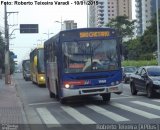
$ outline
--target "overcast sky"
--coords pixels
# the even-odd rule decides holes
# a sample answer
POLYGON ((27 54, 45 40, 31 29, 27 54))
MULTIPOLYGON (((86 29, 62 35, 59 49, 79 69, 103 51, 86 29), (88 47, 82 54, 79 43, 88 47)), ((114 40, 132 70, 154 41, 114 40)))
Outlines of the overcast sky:
MULTIPOLYGON (((17 59, 20 64, 21 60, 29 58, 29 53, 31 49, 36 47, 36 44, 40 44, 46 40, 48 39, 48 35, 42 33, 52 33, 54 34, 50 34, 50 37, 56 34, 60 31, 61 27, 61 23, 57 23, 54 21, 61 21, 62 17, 62 21, 67 20, 73 20, 78 23, 78 28, 86 27, 87 25, 87 6, 83 6, 77 5, 78 6, 72 5, 44 5, 22 5, 24 6, 16 5, 8 5, 7 8, 7 12, 19 12, 17 16, 17 14, 12 14, 8 16, 8 20, 10 25, 14 24, 39 24, 39 34, 20 34, 18 30, 14 31, 13 39, 10 40, 10 50, 12 50, 18 57, 17 59)), ((4 15, 4 6, 0 5, 0 26, 1 30, 3 30, 2 28, 4 23, 3 19, 4 15)), ((19 25, 18 26, 10 27, 10 33, 15 29, 19 28, 19 25)), ((53 2, 55 1, 51 0, 49 0, 53 2)), ((41 0, 36 0, 39 1, 41 0)), ((57 0, 60 1, 62 0, 57 0)))
MULTIPOLYGON (((62 21, 67 20, 73 20, 78 24, 78 28, 88 27, 87 26, 87 6, 85 5, 75 5, 73 4, 69 6, 70 5, 38 5, 32 4, 34 5, 21 5, 23 6, 17 5, 8 5, 7 8, 7 12, 20 12, 17 14, 12 14, 8 16, 8 21, 10 25, 17 24, 18 26, 16 26, 10 27, 10 33, 15 29, 19 28, 19 24, 39 24, 39 33, 37 34, 20 34, 18 30, 14 31, 13 34, 15 34, 11 37, 14 38, 10 40, 10 50, 14 52, 18 57, 16 60, 20 63, 23 59, 25 59, 29 58, 29 54, 31 50, 31 49, 36 47, 36 44, 40 44, 44 42, 44 40, 48 39, 48 35, 42 33, 53 33, 55 34, 50 34, 50 37, 56 34, 60 31, 61 27, 61 23, 57 23, 54 21, 61 21, 62 17, 62 21)), ((3 30, 4 24, 4 19, 3 21, 4 15, 4 6, 0 4, 0 29, 3 30)), ((76 1, 74 0, 70 0, 70 2, 76 1)), ((12 0, 8 0, 9 2, 14 1, 12 0)), ((47 0, 50 1, 54 2, 54 0, 47 0)), ((65 1, 63 0, 56 0, 59 1, 65 1)), ((30 0, 31 3, 34 0, 30 0)), ((39 1, 41 0, 36 0, 39 1)))

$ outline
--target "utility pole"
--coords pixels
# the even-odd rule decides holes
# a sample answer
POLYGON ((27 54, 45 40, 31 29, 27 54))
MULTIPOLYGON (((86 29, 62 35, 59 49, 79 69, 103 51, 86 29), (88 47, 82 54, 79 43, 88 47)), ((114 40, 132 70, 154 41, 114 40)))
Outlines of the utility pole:
POLYGON ((160 66, 160 43, 159 39, 160 41, 159 34, 159 14, 158 10, 159 12, 158 0, 156 0, 156 14, 157 18, 156 16, 157 20, 157 49, 158 59, 157 57, 158 61, 158 66, 160 66))
POLYGON ((62 18, 61 16, 61 21, 54 21, 61 24, 61 30, 62 32, 63 20, 62 22, 62 18))
POLYGON ((9 55, 9 30, 7 16, 7 8, 5 4, 4 7, 4 11, 5 15, 4 13, 5 19, 5 84, 10 84, 11 83, 10 74, 10 70, 9 55))
POLYGON ((48 36, 48 40, 50 38, 50 34, 54 34, 55 33, 50 33, 48 29, 48 33, 42 33, 45 34, 48 36))
POLYGON ((13 13, 19 13, 17 12, 7 12, 7 7, 8 6, 4 5, 4 14, 5 18, 4 22, 5 28, 5 84, 10 84, 11 83, 10 70, 10 66, 9 51, 9 31, 8 18, 7 14, 10 13, 8 14, 13 13))

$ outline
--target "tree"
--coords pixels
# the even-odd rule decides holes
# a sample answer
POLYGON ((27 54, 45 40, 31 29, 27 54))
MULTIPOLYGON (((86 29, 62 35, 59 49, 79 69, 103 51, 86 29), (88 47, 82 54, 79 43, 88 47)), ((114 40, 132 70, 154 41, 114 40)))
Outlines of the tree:
POLYGON ((119 34, 122 38, 123 39, 127 37, 132 38, 132 37, 134 34, 134 28, 135 28, 134 24, 136 21, 135 20, 131 21, 128 20, 128 17, 124 16, 118 16, 114 19, 110 19, 112 20, 107 24, 106 25, 107 27, 111 27, 117 30, 118 30, 119 34))
POLYGON ((11 50, 9 56, 10 54, 10 72, 12 75, 15 69, 15 64, 16 64, 13 58, 14 54, 15 55, 11 50))
MULTIPOLYGON (((124 43, 125 47, 125 59, 136 60, 150 60, 154 58, 155 58, 153 54, 156 52, 157 48, 157 28, 156 23, 157 25, 156 17, 152 17, 154 18, 150 21, 151 24, 146 30, 142 36, 136 38, 136 39, 128 41, 124 43)), ((160 19, 160 17, 158 18, 160 19)), ((160 22, 160 20, 158 21, 160 22)))
POLYGON ((5 47, 5 43, 2 36, 2 33, 0 31, 0 67, 2 70, 3 73, 4 71, 4 61, 5 57, 4 59, 5 47))
MULTIPOLYGON (((4 40, 2 36, 2 34, 0 31, 0 69, 2 69, 3 74, 5 70, 5 68, 4 64, 5 62, 5 44, 4 40)), ((10 62, 10 69, 11 75, 14 71, 15 65, 15 63, 13 59, 12 57, 11 59, 12 55, 16 55, 14 53, 10 51, 9 53, 10 59, 9 58, 10 62)))

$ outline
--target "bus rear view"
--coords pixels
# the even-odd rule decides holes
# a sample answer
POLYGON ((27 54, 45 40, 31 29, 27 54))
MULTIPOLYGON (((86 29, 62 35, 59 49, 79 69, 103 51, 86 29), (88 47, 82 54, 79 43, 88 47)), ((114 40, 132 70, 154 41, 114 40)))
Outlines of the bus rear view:
POLYGON ((111 92, 118 93, 122 93, 122 86, 121 82, 122 80, 122 76, 120 50, 120 40, 119 40, 115 30, 108 28, 88 28, 86 29, 80 29, 65 31, 60 32, 60 34, 53 38, 52 38, 45 42, 45 51, 47 51, 47 46, 54 43, 56 44, 52 46, 58 51, 53 51, 54 53, 55 62, 51 62, 47 61, 50 55, 46 55, 47 57, 45 61, 46 65, 46 72, 47 70, 46 76, 48 80, 47 85, 49 89, 50 94, 51 98, 53 95, 63 101, 68 97, 94 95, 101 95, 104 101, 109 101, 111 96, 111 92), (52 42, 57 38, 56 42, 52 42), (53 71, 47 71, 51 69, 53 71))
POLYGON ((30 80, 30 75, 31 77, 30 72, 30 60, 28 58, 27 60, 23 60, 22 63, 22 69, 23 77, 26 81, 29 80, 30 80))

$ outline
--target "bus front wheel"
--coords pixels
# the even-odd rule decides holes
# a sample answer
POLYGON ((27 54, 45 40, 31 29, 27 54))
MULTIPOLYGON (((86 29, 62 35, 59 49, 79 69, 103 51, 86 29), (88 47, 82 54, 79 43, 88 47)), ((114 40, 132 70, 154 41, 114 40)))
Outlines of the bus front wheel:
POLYGON ((103 94, 101 95, 104 102, 109 102, 111 97, 111 93, 105 93, 107 94, 103 94))
POLYGON ((61 105, 62 104, 66 104, 67 100, 68 99, 62 98, 60 100, 61 105))
POLYGON ((50 98, 55 98, 55 94, 50 91, 49 90, 50 98))

